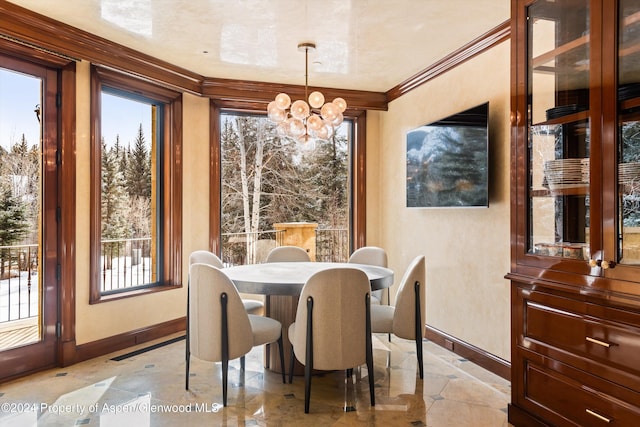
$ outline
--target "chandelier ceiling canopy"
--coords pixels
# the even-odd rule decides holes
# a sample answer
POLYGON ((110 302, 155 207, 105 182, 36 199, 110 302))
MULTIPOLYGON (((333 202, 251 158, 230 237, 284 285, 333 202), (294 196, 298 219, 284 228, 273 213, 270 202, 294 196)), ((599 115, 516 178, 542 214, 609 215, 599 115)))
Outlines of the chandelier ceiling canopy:
POLYGON ((267 106, 268 119, 277 124, 277 131, 279 135, 301 142, 307 142, 312 139, 327 140, 333 136, 337 127, 343 122, 343 113, 347 106, 346 101, 342 98, 336 98, 331 102, 326 102, 323 94, 317 90, 308 95, 308 56, 310 51, 314 51, 317 46, 313 43, 306 42, 298 44, 298 50, 305 52, 305 98, 309 101, 297 100, 292 103, 290 96, 285 93, 280 93, 267 106))

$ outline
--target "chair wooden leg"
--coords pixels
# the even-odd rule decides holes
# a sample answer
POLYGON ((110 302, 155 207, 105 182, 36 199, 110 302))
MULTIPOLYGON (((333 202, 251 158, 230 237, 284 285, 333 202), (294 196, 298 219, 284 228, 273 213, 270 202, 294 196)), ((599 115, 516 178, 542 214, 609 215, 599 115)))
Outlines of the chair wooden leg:
POLYGON ((370 305, 369 294, 367 294, 366 299, 366 360, 368 372, 371 406, 375 406, 374 375, 373 353, 372 348, 372 334, 371 330, 370 309, 370 305))
POLYGON ((190 368, 189 364, 190 360, 190 356, 188 350, 187 351, 186 361, 185 384, 185 390, 188 390, 189 388, 189 374, 190 368))
MULTIPOLYGON (((271 368, 270 364, 271 362, 271 346, 270 344, 266 344, 264 348, 264 362, 265 368, 271 368)), ((267 317, 271 317, 271 309, 270 296, 266 295, 265 299, 265 303, 264 316, 267 317)))
POLYGON ((185 366, 186 364, 185 371, 185 390, 189 389, 190 361, 190 356, 189 351, 187 346, 186 357, 186 361, 185 366))
POLYGON ((227 391, 228 369, 228 359, 223 358, 222 363, 222 377, 223 399, 223 406, 226 407, 227 405, 227 391))
POLYGON ((190 360, 190 347, 189 324, 189 299, 190 287, 188 283, 187 287, 188 291, 187 300, 187 304, 186 327, 185 350, 185 390, 189 390, 189 382, 190 360))
POLYGON ((221 341, 222 375, 223 399, 223 406, 227 407, 227 389, 229 354, 228 339, 227 294, 223 292, 220 297, 221 303, 221 341))
POLYGON ((375 393, 374 366, 373 362, 372 349, 370 345, 368 348, 367 365, 369 381, 369 386, 371 406, 375 406, 375 393))
POLYGON ((311 377, 313 365, 313 315, 313 298, 309 297, 307 300, 307 319, 306 342, 305 367, 305 413, 309 414, 311 382, 311 377))
POLYGON ((188 319, 187 321, 186 346, 186 352, 185 350, 186 355, 185 364, 185 390, 189 390, 189 385, 190 363, 190 355, 189 340, 188 323, 188 319))
POLYGON ((418 336, 416 339, 416 346, 417 354, 419 369, 419 375, 420 379, 423 379, 424 375, 423 368, 423 356, 422 345, 422 341, 418 336))
POLYGON ((283 349, 283 340, 282 333, 278 339, 278 343, 280 358, 282 376, 283 385, 284 384, 286 383, 285 374, 284 356, 283 349))
POLYGON ((291 346, 290 357, 289 377, 289 384, 293 383, 292 382, 294 367, 295 360, 293 345, 291 346))
MULTIPOLYGON (((312 370, 309 364, 306 364, 305 367, 305 413, 307 414, 309 413, 310 401, 311 379, 311 370, 312 370)), ((307 361, 308 359, 310 357, 307 357, 307 361)))
POLYGON ((416 281, 414 285, 415 295, 415 329, 416 351, 418 360, 419 370, 419 376, 422 380, 424 375, 423 368, 423 362, 422 339, 422 329, 421 320, 422 318, 421 314, 420 301, 420 282, 416 281))

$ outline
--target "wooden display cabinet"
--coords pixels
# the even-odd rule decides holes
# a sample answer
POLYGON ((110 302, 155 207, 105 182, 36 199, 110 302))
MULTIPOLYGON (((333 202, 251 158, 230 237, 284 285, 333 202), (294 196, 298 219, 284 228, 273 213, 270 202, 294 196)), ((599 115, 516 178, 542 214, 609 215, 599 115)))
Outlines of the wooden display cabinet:
POLYGON ((512 5, 512 77, 511 270, 506 277, 511 280, 512 324, 512 401, 509 407, 509 422, 516 426, 571 426, 640 425, 640 0, 513 0, 512 5))

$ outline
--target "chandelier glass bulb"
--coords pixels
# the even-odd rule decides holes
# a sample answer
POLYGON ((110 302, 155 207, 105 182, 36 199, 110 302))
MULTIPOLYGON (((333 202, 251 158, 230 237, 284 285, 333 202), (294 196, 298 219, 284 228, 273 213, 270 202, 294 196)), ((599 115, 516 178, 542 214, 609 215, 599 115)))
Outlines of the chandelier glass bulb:
POLYGON ((324 125, 323 121, 319 116, 315 115, 312 115, 308 117, 307 122, 307 127, 310 132, 312 132, 320 130, 324 125))
MULTIPOLYGON (((308 103, 304 100, 297 100, 292 103, 289 95, 285 93, 280 93, 267 105, 267 113, 269 120, 277 124, 277 131, 279 135, 293 139, 300 142, 307 142, 312 139, 327 140, 333 136, 337 127, 343 122, 343 113, 347 107, 346 101, 339 97, 330 102, 326 102, 323 93, 314 90, 308 97, 308 103)), ((297 49, 305 51, 305 95, 308 91, 308 52, 315 50, 315 43, 300 43, 297 49)))
POLYGON ((276 107, 282 110, 288 109, 291 104, 291 100, 289 96, 285 93, 281 93, 276 96, 275 101, 276 107))
POLYGON ((310 110, 309 106, 305 101, 301 100, 296 100, 291 104, 290 113, 294 118, 302 120, 306 119, 310 115, 310 110))
POLYGON ((324 104, 324 100, 325 100, 324 96, 321 92, 317 91, 313 91, 309 96, 309 100, 308 98, 309 103, 312 108, 319 108, 324 104))

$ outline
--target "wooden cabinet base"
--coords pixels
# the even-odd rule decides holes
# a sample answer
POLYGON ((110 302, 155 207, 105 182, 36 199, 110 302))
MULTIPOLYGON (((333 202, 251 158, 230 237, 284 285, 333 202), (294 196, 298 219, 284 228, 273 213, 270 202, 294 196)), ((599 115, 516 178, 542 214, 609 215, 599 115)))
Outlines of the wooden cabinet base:
POLYGON ((540 420, 533 415, 526 411, 513 404, 509 404, 508 409, 508 422, 512 425, 520 427, 549 427, 549 425, 540 420))

